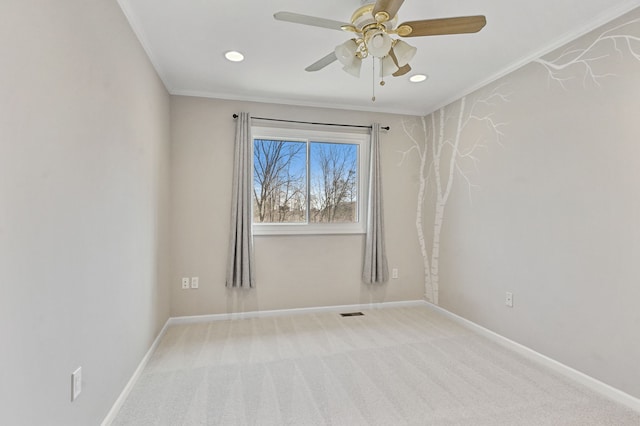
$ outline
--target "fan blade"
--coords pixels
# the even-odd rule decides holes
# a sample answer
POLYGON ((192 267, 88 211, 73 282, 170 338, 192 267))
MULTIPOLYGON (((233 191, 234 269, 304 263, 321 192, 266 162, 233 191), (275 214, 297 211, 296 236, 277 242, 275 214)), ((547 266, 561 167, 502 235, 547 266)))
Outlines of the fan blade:
POLYGON ((397 29, 399 35, 403 37, 411 37, 441 35, 468 33, 474 33, 480 31, 486 24, 486 20, 485 16, 479 15, 478 16, 458 17, 405 22, 399 25, 397 29), (403 28, 406 26, 410 28, 411 32, 405 35, 403 28))
POLYGON ((311 16, 288 12, 281 11, 274 14, 274 18, 277 20, 325 28, 342 31, 342 27, 350 25, 350 24, 332 20, 311 16))
POLYGON ((397 71, 396 72, 392 74, 392 76, 397 77, 402 76, 406 74, 411 71, 412 67, 408 64, 406 64, 397 71))
POLYGON ((388 18, 378 22, 384 22, 393 19, 396 15, 399 9, 402 5, 405 0, 377 0, 372 12, 373 16, 375 17, 377 13, 384 12, 388 15, 388 18))
POLYGON ((337 60, 337 58, 335 52, 331 52, 331 53, 322 58, 306 68, 305 69, 306 71, 311 72, 320 70, 337 60))
POLYGON ((406 74, 411 71, 412 67, 408 64, 406 64, 397 71, 396 72, 392 74, 392 76, 397 77, 402 76, 406 74))

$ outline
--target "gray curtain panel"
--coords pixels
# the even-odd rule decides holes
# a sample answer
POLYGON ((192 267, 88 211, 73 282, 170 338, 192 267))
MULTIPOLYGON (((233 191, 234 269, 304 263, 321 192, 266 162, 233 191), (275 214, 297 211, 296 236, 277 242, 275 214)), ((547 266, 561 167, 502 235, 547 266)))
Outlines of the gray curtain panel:
POLYGON ((364 259, 363 280, 366 283, 383 283, 388 281, 389 277, 385 246, 384 233, 384 225, 383 204, 380 159, 379 138, 380 126, 377 122, 372 125, 370 158, 369 181, 369 192, 367 208, 368 213, 366 239, 364 259))
POLYGON ((236 121, 235 151, 233 177, 230 237, 229 246, 229 254, 226 279, 226 286, 240 288, 255 288, 255 281, 252 225, 251 220, 252 198, 252 150, 251 119, 249 113, 240 113, 236 121))

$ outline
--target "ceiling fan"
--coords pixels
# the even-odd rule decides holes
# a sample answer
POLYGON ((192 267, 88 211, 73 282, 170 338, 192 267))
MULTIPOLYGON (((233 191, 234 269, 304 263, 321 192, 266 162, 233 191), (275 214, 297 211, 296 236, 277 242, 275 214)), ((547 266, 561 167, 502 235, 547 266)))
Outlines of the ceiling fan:
POLYGON ((352 33, 354 37, 335 47, 334 51, 304 69, 310 72, 322 69, 335 61, 339 61, 343 66, 343 70, 357 78, 360 74, 362 60, 370 56, 380 59, 381 76, 402 76, 411 70, 409 63, 418 50, 402 40, 391 38, 392 34, 402 38, 479 32, 485 25, 487 20, 483 15, 409 21, 397 25, 397 12, 405 0, 378 0, 361 7, 354 12, 349 23, 289 12, 276 12, 273 17, 277 20, 343 31, 352 33))

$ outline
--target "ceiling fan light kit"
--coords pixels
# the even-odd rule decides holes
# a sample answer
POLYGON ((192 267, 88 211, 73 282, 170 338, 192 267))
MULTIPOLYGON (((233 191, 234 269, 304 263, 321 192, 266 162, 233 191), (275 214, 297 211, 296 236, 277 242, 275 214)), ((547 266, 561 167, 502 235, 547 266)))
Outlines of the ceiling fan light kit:
POLYGON ((351 39, 335 47, 334 51, 306 68, 306 71, 317 71, 337 60, 343 65, 343 71, 359 78, 362 60, 370 56, 380 60, 380 77, 392 76, 397 77, 407 74, 411 69, 409 63, 417 53, 417 49, 402 40, 390 37, 393 35, 401 37, 415 37, 479 32, 486 24, 486 19, 483 15, 410 21, 397 25, 397 12, 405 0, 378 0, 374 3, 366 4, 355 11, 351 18, 351 23, 347 23, 289 12, 276 12, 273 17, 278 20, 331 29, 337 29, 354 34, 356 38, 351 39))
POLYGON ((392 75, 397 72, 400 68, 395 63, 391 57, 392 56, 388 55, 381 59, 380 72, 380 77, 386 77, 392 75))
POLYGON ((343 70, 355 77, 359 78, 362 61, 357 57, 358 45, 356 41, 351 39, 337 46, 334 50, 335 55, 337 59, 343 66, 343 70))
POLYGON ((358 61, 354 61, 351 65, 343 67, 343 70, 348 73, 358 78, 360 77, 360 73, 362 65, 362 61, 360 60, 356 60, 358 61))
POLYGON ((377 28, 375 29, 370 29, 364 33, 364 42, 367 52, 373 56, 381 59, 387 56, 392 46, 392 39, 382 28, 377 28))
POLYGON ((351 63, 351 64, 343 66, 343 70, 349 74, 359 79, 361 70, 362 65, 362 61, 360 60, 356 60, 351 63))
POLYGON ((401 67, 408 64, 413 58, 417 52, 417 48, 410 45, 402 40, 396 40, 393 49, 399 65, 401 67))
POLYGON ((347 66, 354 62, 357 59, 356 54, 358 49, 358 45, 355 39, 350 39, 339 45, 335 47, 334 51, 336 56, 338 60, 343 66, 347 66))

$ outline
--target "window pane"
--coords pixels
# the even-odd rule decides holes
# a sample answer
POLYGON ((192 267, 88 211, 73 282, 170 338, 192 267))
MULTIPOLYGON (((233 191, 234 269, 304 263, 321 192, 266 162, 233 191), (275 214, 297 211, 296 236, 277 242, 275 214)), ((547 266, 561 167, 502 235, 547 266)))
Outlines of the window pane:
POLYGON ((349 223, 357 222, 358 178, 357 172, 358 168, 358 146, 354 144, 311 142, 310 147, 310 208, 309 221, 316 223, 326 223, 330 222, 349 223))
POLYGON ((306 223, 306 142, 254 139, 254 186, 253 219, 254 223, 306 223))

